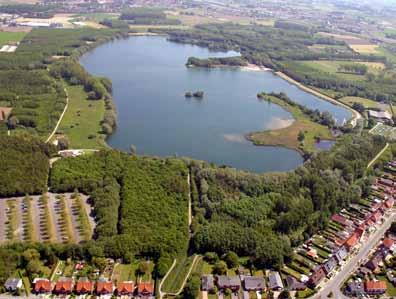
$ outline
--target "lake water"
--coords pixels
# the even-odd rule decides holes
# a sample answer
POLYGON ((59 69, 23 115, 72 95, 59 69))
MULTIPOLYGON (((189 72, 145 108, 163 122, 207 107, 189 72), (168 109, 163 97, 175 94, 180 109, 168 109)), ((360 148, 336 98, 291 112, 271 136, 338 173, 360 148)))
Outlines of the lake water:
POLYGON ((139 154, 166 156, 174 155, 190 157, 215 163, 258 172, 277 171, 285 171, 297 168, 304 160, 296 151, 280 147, 271 147, 255 146, 246 140, 243 135, 250 132, 283 127, 291 122, 292 116, 277 105, 258 101, 256 97, 257 93, 263 91, 286 92, 292 99, 309 107, 332 113, 337 120, 351 117, 349 111, 308 94, 269 72, 242 71, 235 69, 210 69, 186 68, 185 64, 189 56, 201 57, 232 56, 238 53, 214 53, 204 48, 168 42, 165 37, 153 37, 143 36, 114 41, 101 46, 83 56, 80 62, 91 74, 109 77, 113 83, 113 96, 118 112, 118 128, 108 140, 108 144, 116 149, 128 150, 131 144, 136 145, 139 154), (205 94, 202 100, 184 98, 184 92, 202 90, 205 94))

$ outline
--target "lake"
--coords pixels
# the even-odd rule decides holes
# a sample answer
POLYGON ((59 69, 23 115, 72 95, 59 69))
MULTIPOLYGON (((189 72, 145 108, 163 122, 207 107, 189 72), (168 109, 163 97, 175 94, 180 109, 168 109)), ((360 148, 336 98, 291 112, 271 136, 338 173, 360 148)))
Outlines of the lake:
POLYGON ((184 65, 189 57, 193 56, 202 58, 218 56, 235 56, 239 53, 215 53, 201 47, 168 42, 165 37, 155 36, 140 36, 114 41, 100 46, 82 57, 80 62, 91 74, 108 77, 113 83, 113 96, 118 112, 118 127, 108 140, 108 144, 114 148, 128 151, 131 144, 135 145, 139 154, 165 156, 185 156, 255 172, 284 171, 295 169, 304 161, 297 151, 280 147, 255 146, 244 138, 244 134, 250 132, 285 127, 292 121, 292 116, 285 110, 274 104, 257 101, 256 94, 262 91, 286 92, 291 99, 312 108, 330 112, 340 122, 351 117, 350 112, 342 107, 331 104, 301 90, 270 72, 241 71, 237 69, 223 68, 210 69, 188 68, 184 65), (204 99, 184 98, 185 91, 204 91, 204 99))

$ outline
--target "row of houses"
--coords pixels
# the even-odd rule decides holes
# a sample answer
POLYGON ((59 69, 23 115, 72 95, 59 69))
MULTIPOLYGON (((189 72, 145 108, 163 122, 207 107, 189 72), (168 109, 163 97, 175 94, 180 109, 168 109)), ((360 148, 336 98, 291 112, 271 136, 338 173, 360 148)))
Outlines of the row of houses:
MULTIPOLYGON (((74 283, 73 279, 64 277, 63 277, 53 284, 50 280, 42 278, 36 278, 33 282, 33 293, 38 294, 71 295, 71 294, 82 295, 95 295, 99 296, 104 295, 131 296, 137 296, 147 298, 154 296, 154 285, 150 282, 140 282, 136 287, 133 281, 124 281, 119 283, 115 286, 112 281, 101 279, 96 282, 91 281, 86 277, 79 278, 77 282, 74 283)), ((6 281, 5 286, 6 291, 10 292, 14 292, 22 287, 22 280, 17 278, 11 278, 6 281)))

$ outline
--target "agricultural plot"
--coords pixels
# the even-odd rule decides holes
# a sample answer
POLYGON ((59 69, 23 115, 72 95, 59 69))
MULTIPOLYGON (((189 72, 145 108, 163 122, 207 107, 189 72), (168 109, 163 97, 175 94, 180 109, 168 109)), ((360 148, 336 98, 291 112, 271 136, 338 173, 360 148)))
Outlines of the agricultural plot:
POLYGON ((378 124, 378 125, 373 128, 370 132, 370 133, 374 135, 378 135, 382 136, 391 141, 395 141, 396 139, 396 128, 394 127, 388 126, 381 123, 378 124))
POLYGON ((4 199, 0 199, 0 243, 22 241, 28 242, 73 243, 77 243, 91 239, 95 223, 91 216, 91 208, 87 203, 87 197, 80 194, 57 194, 49 193, 42 196, 32 196, 4 199))

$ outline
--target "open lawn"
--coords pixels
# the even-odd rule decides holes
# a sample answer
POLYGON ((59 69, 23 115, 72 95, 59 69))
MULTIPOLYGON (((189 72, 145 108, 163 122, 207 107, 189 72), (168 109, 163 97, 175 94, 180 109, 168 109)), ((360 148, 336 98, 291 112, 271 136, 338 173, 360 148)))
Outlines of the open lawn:
POLYGON ((315 145, 317 137, 327 140, 332 140, 333 138, 329 129, 325 126, 316 123, 310 120, 298 107, 292 106, 277 98, 271 97, 269 105, 273 103, 279 105, 284 108, 292 114, 295 120, 290 126, 281 129, 252 133, 247 137, 257 145, 271 145, 282 146, 306 152, 314 152, 317 150, 315 145), (298 136, 300 132, 304 133, 305 138, 303 143, 298 142, 298 136))
POLYGON ((378 46, 374 44, 352 44, 350 45, 349 45, 354 51, 359 53, 362 54, 377 54, 378 52, 378 46))
POLYGON ((389 281, 385 275, 378 275, 376 276, 378 280, 385 281, 387 285, 387 290, 386 294, 389 296, 393 297, 396 296, 396 287, 390 282, 389 281))
POLYGON ((76 21, 80 20, 84 21, 85 20, 90 20, 98 23, 106 19, 118 19, 118 18, 120 14, 116 13, 85 13, 83 14, 72 15, 73 21, 78 20, 76 21))
POLYGON ((135 278, 134 270, 131 264, 118 264, 114 267, 112 279, 114 283, 117 282, 134 280, 135 278))
POLYGON ((87 95, 82 86, 68 86, 66 87, 69 97, 69 103, 68 108, 64 116, 58 129, 57 134, 63 134, 68 137, 70 144, 70 148, 79 148, 94 149, 106 147, 103 134, 101 134, 101 127, 100 123, 104 117, 105 107, 104 101, 100 100, 100 101, 87 100, 87 95))
POLYGON ((189 257, 181 257, 177 258, 177 264, 169 274, 166 280, 164 281, 162 291, 172 293, 176 293, 181 287, 183 282, 191 267, 194 257, 195 256, 191 256, 189 257))
POLYGON ((25 32, 6 32, 0 31, 0 47, 6 44, 19 42, 24 38, 27 33, 25 32))

